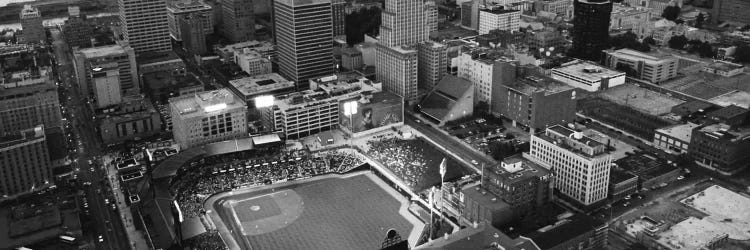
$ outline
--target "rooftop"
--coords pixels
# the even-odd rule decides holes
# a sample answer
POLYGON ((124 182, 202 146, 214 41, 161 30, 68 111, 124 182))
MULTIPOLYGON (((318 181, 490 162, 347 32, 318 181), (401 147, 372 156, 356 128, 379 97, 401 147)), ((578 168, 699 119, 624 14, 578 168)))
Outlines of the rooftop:
POLYGON ((297 92, 282 96, 275 100, 274 104, 281 110, 288 110, 305 106, 316 102, 334 100, 342 100, 361 97, 363 93, 370 93, 381 92, 378 88, 379 83, 374 83, 364 77, 352 79, 339 78, 335 76, 327 77, 312 80, 311 89, 303 91, 297 92))
POLYGON ((639 177, 642 181, 649 180, 670 172, 676 170, 677 168, 669 164, 664 160, 661 160, 651 155, 645 154, 633 154, 635 155, 630 155, 615 161, 615 163, 618 167, 639 177))
POLYGON ((700 127, 700 131, 710 135, 716 136, 718 138, 725 138, 733 141, 740 140, 750 139, 750 127, 732 127, 724 123, 716 123, 714 124, 708 125, 701 128, 700 127))
POLYGON ((227 45, 224 47, 219 48, 220 51, 225 52, 243 50, 241 49, 247 48, 258 51, 263 51, 274 50, 274 46, 272 43, 265 41, 258 41, 252 40, 254 41, 249 41, 232 44, 227 45))
POLYGON ((295 85, 293 81, 288 80, 276 73, 271 73, 267 74, 264 74, 241 78, 229 81, 229 84, 243 95, 248 96, 264 93, 286 88, 293 88, 295 85))
POLYGON ((682 116, 691 114, 696 112, 705 111, 715 108, 715 105, 711 103, 699 100, 693 100, 695 101, 690 101, 680 104, 671 108, 672 112, 682 116))
POLYGON ((596 230, 602 226, 602 223, 596 221, 596 220, 589 216, 581 214, 574 214, 576 215, 561 219, 553 225, 548 226, 531 233, 528 237, 532 239, 540 249, 551 249, 566 241, 588 232, 596 230))
POLYGON ((477 184, 472 184, 464 187, 461 192, 465 195, 464 196, 478 203, 480 207, 482 207, 492 211, 511 211, 511 206, 498 197, 491 193, 483 189, 477 184))
POLYGON ((722 61, 718 61, 718 60, 712 62, 705 66, 716 70, 726 71, 730 71, 738 69, 744 68, 744 66, 740 64, 738 64, 722 61))
POLYGON ((536 178, 549 176, 550 172, 545 168, 540 166, 532 161, 524 158, 519 154, 511 156, 505 158, 499 163, 489 167, 485 167, 485 171, 490 171, 496 174, 507 182, 516 182, 525 180, 532 177, 536 178))
POLYGON ((545 95, 549 95, 575 89, 575 88, 561 82, 545 76, 528 76, 523 78, 519 78, 515 81, 509 85, 506 86, 527 95, 530 95, 536 92, 544 92, 545 95))
POLYGON ((463 54, 467 54, 471 56, 472 60, 478 61, 487 64, 492 64, 499 60, 505 61, 506 62, 510 62, 514 61, 511 56, 507 55, 505 50, 500 50, 492 49, 481 47, 471 48, 468 52, 464 52, 463 54))
POLYGON ((212 9, 210 5, 206 4, 202 1, 196 0, 180 0, 176 1, 173 1, 166 6, 169 11, 180 13, 185 12, 189 12, 199 10, 210 10, 212 9))
POLYGON ((735 105, 731 105, 708 113, 708 116, 713 117, 724 120, 728 120, 736 117, 746 115, 750 110, 735 105))
POLYGON ((481 223, 474 227, 467 227, 445 237, 438 238, 434 240, 421 245, 413 249, 427 250, 432 249, 436 250, 471 249, 496 249, 490 247, 499 246, 506 250, 536 250, 540 249, 532 242, 528 238, 522 237, 512 239, 497 229, 485 223, 481 223))
POLYGON ((560 72, 565 74, 574 75, 578 77, 583 78, 589 81, 598 81, 604 78, 612 78, 622 76, 626 73, 609 69, 598 65, 591 62, 579 60, 576 60, 571 62, 564 64, 560 67, 553 69, 553 73, 555 71, 560 72))
POLYGON ((471 89, 472 83, 465 79, 450 75, 447 75, 440 80, 435 88, 431 91, 428 94, 419 105, 422 112, 438 120, 442 120, 449 112, 453 107, 456 101, 464 95, 467 90, 471 89))
POLYGON ((638 177, 634 175, 618 168, 611 168, 610 171, 610 184, 615 184, 615 185, 633 178, 637 178, 638 177))
POLYGON ((657 129, 656 131, 677 139, 683 142, 690 142, 691 134, 693 129, 699 127, 700 125, 692 123, 687 123, 685 124, 681 124, 657 129))
POLYGON ((37 127, 24 130, 14 133, 6 135, 0 137, 0 147, 3 147, 19 143, 26 141, 33 140, 44 136, 44 131, 43 126, 37 126, 37 127))
POLYGON ((180 114, 189 114, 193 113, 202 115, 206 113, 210 113, 218 111, 245 107, 244 103, 237 101, 236 102, 233 93, 227 89, 223 88, 218 90, 201 92, 190 95, 177 97, 169 99, 170 105, 178 110, 180 114))
POLYGON ((593 148, 594 147, 601 146, 605 145, 602 143, 597 141, 590 138, 586 136, 582 136, 582 134, 580 137, 576 138, 576 133, 581 133, 559 125, 555 125, 553 126, 547 128, 547 129, 555 132, 563 136, 573 140, 578 141, 593 148))
POLYGON ((641 52, 630 49, 621 49, 619 50, 608 50, 607 53, 616 57, 625 59, 633 61, 643 61, 647 63, 658 63, 667 60, 677 60, 677 58, 669 54, 655 52, 649 53, 641 52))
POLYGON ((97 58, 125 54, 125 50, 122 46, 114 44, 116 45, 112 45, 97 47, 87 48, 78 50, 78 52, 83 54, 87 58, 97 58))
POLYGON ((516 12, 520 12, 519 10, 507 9, 506 9, 502 6, 491 6, 491 7, 483 9, 480 9, 481 12, 485 12, 497 15, 511 13, 516 12))
POLYGON ((277 2, 288 6, 299 6, 315 4, 320 4, 331 3, 331 0, 277 0, 277 2))
POLYGON ((736 90, 710 99, 710 102, 720 106, 725 107, 732 105, 735 105, 746 109, 750 108, 750 93, 743 91, 736 90))

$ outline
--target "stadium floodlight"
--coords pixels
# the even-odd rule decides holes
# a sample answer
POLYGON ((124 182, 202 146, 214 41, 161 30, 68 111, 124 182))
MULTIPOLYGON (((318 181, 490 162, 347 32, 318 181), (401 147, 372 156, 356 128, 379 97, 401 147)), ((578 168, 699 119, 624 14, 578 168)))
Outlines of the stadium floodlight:
POLYGON ((184 220, 184 218, 180 208, 179 205, 176 200, 173 200, 174 206, 175 206, 178 217, 179 222, 183 222, 184 220))
POLYGON ((219 103, 221 104, 217 104, 204 107, 204 111, 207 112, 212 112, 228 108, 226 103, 219 103))
POLYGON ((344 115, 347 116, 351 117, 352 115, 357 114, 358 103, 355 99, 354 101, 351 101, 344 103, 344 115))
POLYGON ((254 98, 254 100, 256 108, 263 108, 272 106, 275 100, 274 96, 270 95, 266 95, 262 96, 259 96, 254 98))

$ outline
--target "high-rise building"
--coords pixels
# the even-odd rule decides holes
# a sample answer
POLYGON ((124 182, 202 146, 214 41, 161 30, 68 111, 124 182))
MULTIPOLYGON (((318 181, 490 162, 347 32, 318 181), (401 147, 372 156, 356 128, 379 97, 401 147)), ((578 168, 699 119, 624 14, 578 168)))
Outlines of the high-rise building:
POLYGON ((179 22, 180 18, 195 14, 200 14, 196 17, 200 20, 197 24, 197 27, 201 27, 204 34, 211 34, 214 30, 213 12, 212 7, 201 0, 177 0, 167 4, 167 15, 170 34, 172 38, 178 41, 182 41, 183 39, 179 22))
POLYGON ((77 6, 73 6, 68 7, 70 13, 68 18, 65 22, 63 26, 63 34, 67 44, 70 48, 76 47, 80 47, 84 48, 92 46, 93 31, 93 27, 87 20, 85 15, 81 16, 77 6))
POLYGON ((221 0, 222 14, 222 34, 233 43, 255 40, 255 18, 253 1, 245 0, 221 0))
POLYGON ((345 28, 346 4, 347 4, 345 0, 332 0, 331 6, 332 8, 333 33, 334 37, 345 35, 345 28))
POLYGON ((609 0, 574 0, 574 14, 572 38, 572 47, 569 52, 572 56, 582 59, 594 61, 601 61, 602 55, 602 51, 608 47, 610 20, 612 9, 612 2, 609 0))
POLYGON ((568 19, 572 18, 573 16, 572 0, 540 0, 534 2, 534 8, 537 12, 543 11, 556 14, 556 16, 561 17, 568 19))
POLYGON ((516 69, 515 62, 511 59, 502 55, 494 53, 489 53, 484 48, 460 54, 456 59, 457 69, 457 76, 463 78, 467 79, 475 85, 475 103, 484 102, 492 105, 489 112, 495 112, 495 98, 506 98, 503 96, 497 96, 497 86, 515 81, 516 77, 516 69))
POLYGON ((478 30, 479 24, 479 8, 481 4, 480 0, 471 0, 461 4, 461 26, 468 29, 474 30, 478 30))
POLYGON ((246 120, 247 112, 247 108, 246 104, 234 96, 230 90, 226 89, 202 92, 191 95, 177 97, 169 99, 173 129, 173 135, 177 144, 183 149, 185 149, 206 144, 240 137, 247 136, 247 124, 246 120))
POLYGON ((478 30, 479 34, 488 34, 492 30, 502 30, 514 32, 519 31, 520 25, 520 21, 521 11, 508 9, 505 9, 501 7, 494 7, 489 9, 483 9, 479 11, 479 28, 478 30))
POLYGON ((585 206, 589 206, 605 199, 608 195, 609 173, 612 161, 612 156, 607 150, 607 145, 585 136, 581 132, 575 131, 559 125, 555 125, 547 128, 544 133, 531 136, 530 151, 526 156, 533 161, 552 171, 554 176, 553 187, 563 195, 585 206))
POLYGON ((5 83, 0 84, 0 135, 35 127, 41 124, 47 128, 62 127, 62 117, 60 109, 60 104, 56 85, 48 76, 50 69, 46 69, 48 72, 42 71, 41 75, 36 77, 28 75, 21 79, 6 79, 5 83))
POLYGON ((274 2, 274 17, 279 73, 286 78, 297 83, 298 90, 309 89, 309 80, 318 77, 332 74, 334 69, 334 62, 332 45, 333 35, 332 9, 330 0, 279 0, 274 2))
POLYGON ((31 5, 24 5, 23 9, 21 10, 20 17, 23 39, 22 43, 45 43, 46 39, 46 34, 45 30, 43 26, 43 20, 39 9, 31 5))
POLYGON ((387 0, 385 4, 385 8, 382 14, 382 22, 380 28, 380 35, 376 49, 376 78, 383 83, 384 90, 400 96, 409 102, 413 103, 417 102, 418 68, 418 61, 417 44, 428 40, 430 32, 436 30, 437 22, 437 8, 434 1, 409 1, 387 0))
POLYGON ((116 62, 119 70, 119 81, 123 95, 140 93, 139 77, 137 69, 135 54, 134 49, 129 46, 114 45, 100 47, 88 48, 74 51, 74 66, 76 71, 76 75, 78 79, 78 86, 83 94, 87 96, 94 96, 94 86, 89 74, 87 72, 91 69, 90 65, 100 65, 109 62, 116 62))
POLYGON ((29 191, 34 187, 41 187, 48 183, 54 181, 52 173, 51 164, 43 126, 37 126, 12 133, 4 136, 0 136, 0 195, 12 195, 22 193, 29 191))
POLYGON ((712 10, 711 16, 711 20, 715 23, 723 21, 727 21, 738 22, 746 24, 750 24, 750 15, 748 15, 747 10, 750 9, 750 1, 742 0, 715 0, 712 10))
POLYGON ((124 38, 138 55, 150 52, 164 52, 171 51, 171 44, 167 14, 166 0, 118 0, 120 22, 124 38))
POLYGON ((429 91, 430 90, 437 85, 440 80, 447 72, 447 46, 443 44, 435 42, 428 41, 418 44, 418 87, 429 91))
POLYGON ((187 50, 190 54, 197 55, 203 55, 207 53, 206 40, 206 30, 202 27, 207 14, 201 13, 194 13, 189 15, 179 17, 180 34, 183 42, 183 48, 187 50))

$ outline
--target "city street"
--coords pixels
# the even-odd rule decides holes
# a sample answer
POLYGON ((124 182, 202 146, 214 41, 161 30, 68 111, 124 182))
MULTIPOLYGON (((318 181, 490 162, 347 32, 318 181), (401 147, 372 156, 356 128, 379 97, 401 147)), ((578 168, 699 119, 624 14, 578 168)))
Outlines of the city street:
POLYGON ((78 176, 81 182, 88 182, 92 184, 84 189, 87 198, 90 204, 91 216, 95 221, 95 229, 87 229, 96 232, 87 240, 96 241, 97 249, 130 249, 128 241, 117 211, 113 211, 107 201, 114 201, 104 171, 96 158, 101 154, 102 147, 97 135, 91 113, 86 106, 85 100, 78 91, 72 61, 72 55, 62 37, 60 30, 52 28, 50 32, 54 40, 53 44, 57 63, 61 88, 69 89, 70 99, 63 104, 68 108, 67 117, 79 138, 79 147, 76 158, 79 170, 78 176), (103 235, 103 242, 98 242, 97 235, 103 235), (90 159, 93 164, 89 164, 90 159))

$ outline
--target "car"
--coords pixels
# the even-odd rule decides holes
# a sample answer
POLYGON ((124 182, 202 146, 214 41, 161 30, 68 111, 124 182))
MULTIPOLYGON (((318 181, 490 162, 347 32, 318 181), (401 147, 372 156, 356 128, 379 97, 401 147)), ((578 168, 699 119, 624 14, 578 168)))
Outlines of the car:
POLYGON ((476 160, 472 160, 471 163, 475 165, 478 165, 478 162, 476 160))
POLYGON ((110 203, 109 199, 105 199, 104 202, 105 200, 105 204, 109 205, 110 203))
POLYGON ((95 170, 92 166, 90 169, 90 172, 95 172, 95 170))
POLYGON ((626 200, 630 200, 631 199, 631 195, 629 195, 624 198, 626 200))
POLYGON ((623 202, 623 207, 627 207, 631 204, 629 202, 625 202, 624 204, 623 202))
POLYGON ((99 235, 98 237, 98 241, 101 243, 102 242, 104 242, 103 235, 99 235))
POLYGON ((414 121, 419 124, 423 123, 422 122, 421 120, 417 119, 414 121))
MULTIPOLYGON (((91 160, 89 160, 87 161, 89 165, 92 165, 93 163, 93 161, 91 160)), ((79 140, 79 145, 81 143, 79 140)))
POLYGON ((678 175, 677 180, 682 180, 686 177, 682 176, 679 176, 678 175))

